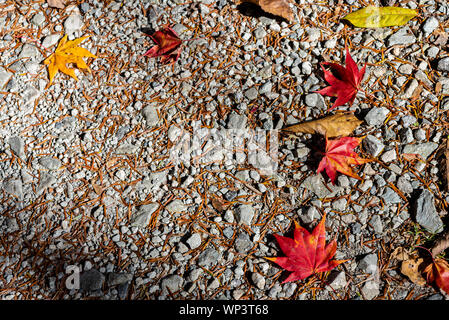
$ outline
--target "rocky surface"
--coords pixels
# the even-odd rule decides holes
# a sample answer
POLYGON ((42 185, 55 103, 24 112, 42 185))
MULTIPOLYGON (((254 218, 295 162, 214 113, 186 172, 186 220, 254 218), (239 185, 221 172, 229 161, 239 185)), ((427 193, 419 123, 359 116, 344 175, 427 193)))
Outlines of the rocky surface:
POLYGON ((301 0, 292 5, 297 21, 291 24, 248 7, 221 0, 201 0, 187 3, 173 0, 129 1, 85 1, 78 7, 72 4, 63 10, 49 8, 45 2, 7 0, 0 3, 0 175, 2 195, 0 221, 0 299, 394 299, 447 299, 433 288, 416 285, 400 273, 399 265, 389 258, 395 248, 423 245, 446 229, 448 193, 444 181, 444 151, 449 103, 449 63, 447 41, 449 4, 440 0, 410 1, 399 5, 419 10, 420 15, 401 27, 357 30, 340 19, 352 9, 362 6, 361 1, 332 1, 320 5, 301 0), (317 146, 309 133, 290 138, 276 131, 288 125, 326 116, 333 101, 314 92, 326 86, 320 66, 322 61, 344 62, 346 44, 358 65, 368 64, 362 87, 368 94, 359 94, 352 106, 343 105, 337 111, 351 111, 364 122, 353 134, 364 139, 357 152, 376 160, 356 168, 361 180, 340 175, 333 186, 325 175, 317 174, 317 146), (313 228, 325 213, 327 237, 338 241, 337 259, 348 259, 325 278, 282 284, 284 275, 277 266, 264 258, 283 255, 272 234, 291 235, 294 220, 307 228, 313 228), (86 60, 92 73, 76 71, 79 82, 59 73, 50 87, 44 60, 66 33, 70 39, 90 35, 81 45, 99 57, 86 60), (157 59, 141 57, 154 44, 143 31, 158 30, 169 22, 182 39, 197 39, 183 43, 180 59, 172 66, 162 66, 157 59), (268 136, 255 134, 259 131, 277 138, 276 151, 253 152, 267 143, 268 136), (68 287, 66 280, 79 276, 79 288, 68 287), (248 145, 231 148, 244 138, 248 145))

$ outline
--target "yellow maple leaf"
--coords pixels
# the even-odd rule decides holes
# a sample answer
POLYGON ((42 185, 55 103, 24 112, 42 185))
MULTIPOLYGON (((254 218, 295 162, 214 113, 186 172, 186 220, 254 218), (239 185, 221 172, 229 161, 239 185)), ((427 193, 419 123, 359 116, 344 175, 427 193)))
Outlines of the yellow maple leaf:
POLYGON ((68 75, 78 81, 74 69, 67 67, 67 64, 74 64, 79 69, 87 69, 88 72, 91 72, 89 68, 83 59, 83 57, 87 57, 98 58, 86 49, 78 46, 84 40, 90 36, 83 37, 69 41, 67 41, 67 34, 61 40, 58 45, 54 53, 44 60, 44 64, 48 66, 48 70, 50 79, 49 86, 52 82, 54 77, 58 71, 60 71, 68 75))

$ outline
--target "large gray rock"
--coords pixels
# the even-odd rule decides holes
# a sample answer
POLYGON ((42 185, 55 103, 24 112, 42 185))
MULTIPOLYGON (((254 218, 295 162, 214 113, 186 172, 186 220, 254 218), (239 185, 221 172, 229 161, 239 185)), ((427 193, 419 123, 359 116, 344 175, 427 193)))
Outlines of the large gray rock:
POLYGON ((246 127, 247 121, 247 117, 244 115, 240 115, 235 112, 233 112, 229 114, 227 122, 227 128, 230 129, 245 129, 246 127))
POLYGON ((427 18, 425 22, 423 23, 422 28, 426 36, 430 34, 439 26, 439 22, 438 19, 432 16, 428 18, 427 18))
POLYGON ((389 205, 390 204, 396 204, 401 202, 402 200, 402 199, 394 190, 389 187, 387 187, 381 196, 385 203, 389 205))
POLYGON ((377 126, 383 124, 387 116, 390 112, 389 108, 381 107, 379 108, 373 108, 369 111, 365 117, 365 120, 369 126, 377 126))
POLYGON ((432 193, 428 190, 424 189, 419 196, 416 202, 416 219, 417 223, 424 227, 428 231, 432 233, 436 233, 441 232, 444 226, 442 221, 437 212, 434 203, 434 197, 432 193))
POLYGON ((437 70, 442 71, 449 71, 449 57, 446 57, 439 60, 437 66, 437 70))
POLYGON ((254 208, 250 205, 244 205, 242 204, 238 206, 234 210, 236 218, 239 223, 244 224, 250 226, 255 213, 254 208))
POLYGON ((344 288, 347 284, 346 276, 344 271, 332 271, 329 275, 328 279, 327 279, 329 284, 326 287, 326 289, 331 290, 336 290, 344 288))
POLYGON ((324 185, 324 180, 321 174, 310 176, 309 176, 302 182, 301 187, 302 187, 310 191, 316 195, 320 198, 332 197, 336 195, 342 189, 341 187, 330 184, 329 183, 327 188, 325 184, 324 185))
POLYGON ((208 267, 217 263, 220 257, 220 253, 216 250, 213 248, 208 248, 202 252, 198 257, 198 264, 199 266, 208 267))
POLYGON ((82 17, 78 14, 76 13, 72 13, 72 14, 68 16, 66 20, 64 21, 64 25, 65 33, 69 35, 77 31, 81 30, 84 24, 82 17))
POLYGON ((80 278, 80 288, 85 291, 93 291, 100 290, 102 287, 105 280, 105 276, 102 273, 95 269, 91 269, 81 273, 80 278))
POLYGON ((408 32, 408 28, 404 27, 393 34, 387 39, 387 46, 390 47, 394 45, 405 45, 412 44, 416 42, 416 38, 413 34, 409 33, 408 32))
POLYGON ((43 39, 42 44, 43 47, 48 48, 54 45, 56 45, 61 37, 59 34, 50 34, 43 39))
POLYGON ((164 208, 171 213, 179 213, 184 212, 186 211, 188 207, 184 204, 182 200, 178 199, 176 199, 172 201, 164 208))
POLYGON ((19 59, 23 59, 28 58, 34 61, 36 61, 42 59, 42 54, 40 53, 38 49, 35 45, 30 43, 27 43, 22 46, 22 49, 18 57, 19 59))
POLYGON ((11 180, 4 181, 3 186, 4 191, 15 196, 19 198, 19 200, 22 200, 23 196, 22 185, 22 183, 20 179, 9 179, 11 180))
POLYGON ((189 246, 191 249, 195 249, 199 247, 200 246, 202 241, 201 234, 199 233, 193 233, 186 241, 186 242, 189 246))
POLYGON ((265 288, 266 280, 265 282, 265 277, 260 274, 260 273, 255 272, 251 274, 251 279, 254 284, 258 289, 262 290, 265 288))
POLYGON ((361 290, 363 297, 367 300, 371 300, 378 296, 380 293, 380 289, 379 282, 375 280, 371 279, 371 280, 366 281, 361 290))
POLYGON ((367 135, 364 140, 363 138, 362 144, 364 148, 371 156, 376 157, 381 153, 384 148, 384 145, 379 139, 372 135, 367 135))
POLYGON ((247 233, 242 233, 238 235, 234 243, 235 248, 237 252, 244 254, 245 254, 249 251, 250 251, 254 244, 253 243, 247 233))
POLYGON ((1 90, 13 75, 13 73, 6 71, 0 70, 0 88, 1 90))
POLYGON ((364 256, 358 263, 358 267, 363 273, 374 274, 378 271, 378 267, 377 265, 378 259, 377 254, 373 253, 364 256))
POLYGON ((25 154, 24 149, 25 145, 24 142, 21 137, 17 136, 14 136, 8 139, 8 144, 9 144, 11 149, 16 156, 23 160, 25 160, 25 154))
POLYGON ((413 144, 405 145, 402 151, 402 153, 409 154, 418 154, 425 160, 431 155, 433 151, 434 151, 438 148, 438 144, 433 142, 425 142, 427 143, 413 144))
POLYGON ((181 276, 177 275, 170 275, 161 280, 161 287, 164 293, 168 294, 168 292, 173 293, 180 290, 183 286, 184 280, 181 276))
POLYGON ((48 173, 43 172, 40 177, 39 183, 38 184, 36 188, 36 192, 38 195, 44 191, 49 187, 56 182, 56 178, 52 175, 48 173))
POLYGON ((131 281, 133 277, 133 275, 129 273, 124 272, 118 273, 114 273, 112 272, 108 274, 107 284, 112 287, 115 286, 123 284, 131 281))
POLYGON ((142 109, 142 114, 145 119, 147 127, 153 127, 157 125, 159 121, 159 117, 157 111, 157 109, 152 105, 147 105, 146 107, 142 109))
POLYGON ((151 219, 152 214, 159 208, 159 204, 157 203, 150 203, 152 204, 141 205, 135 215, 131 218, 131 225, 133 226, 140 227, 144 228, 147 227, 151 219))
POLYGON ((39 159, 39 164, 46 168, 47 169, 52 170, 56 170, 60 168, 61 166, 62 165, 60 160, 56 158, 50 157, 44 157, 39 159))
POLYGON ((257 89, 258 88, 253 87, 247 90, 246 90, 244 94, 247 99, 252 100, 256 99, 258 97, 259 93, 257 89))

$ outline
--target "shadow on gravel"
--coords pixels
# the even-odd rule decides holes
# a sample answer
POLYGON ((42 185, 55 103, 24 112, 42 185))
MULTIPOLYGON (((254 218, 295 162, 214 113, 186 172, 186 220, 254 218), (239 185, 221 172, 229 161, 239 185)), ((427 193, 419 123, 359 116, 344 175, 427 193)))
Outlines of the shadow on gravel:
POLYGON ((276 20, 279 23, 286 20, 282 18, 264 11, 257 5, 252 3, 244 2, 237 6, 237 10, 243 15, 255 18, 264 17, 276 20))
POLYGON ((325 139, 322 135, 318 134, 313 134, 311 138, 311 139, 304 141, 303 142, 307 148, 311 150, 307 159, 304 163, 306 165, 314 172, 316 172, 318 168, 318 166, 320 162, 323 157, 323 152, 325 152, 325 139))
POLYGON ((156 30, 151 27, 141 27, 143 28, 139 28, 138 31, 141 32, 142 32, 148 35, 152 35, 156 30))

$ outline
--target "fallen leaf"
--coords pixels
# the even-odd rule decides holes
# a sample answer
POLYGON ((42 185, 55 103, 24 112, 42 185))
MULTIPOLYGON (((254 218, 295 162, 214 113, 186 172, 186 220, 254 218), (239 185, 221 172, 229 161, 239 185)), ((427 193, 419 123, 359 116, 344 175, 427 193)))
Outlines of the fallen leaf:
POLYGON ((346 15, 343 19, 350 21, 355 27, 368 28, 374 28, 394 26, 399 26, 403 25, 416 16, 418 13, 414 10, 406 8, 394 7, 381 7, 369 6, 346 15))
POLYGON ((325 170, 332 183, 335 184, 337 171, 353 178, 360 179, 360 177, 354 173, 350 166, 351 165, 360 165, 372 161, 371 159, 364 159, 359 157, 357 153, 352 150, 360 144, 361 139, 352 137, 343 137, 338 139, 330 140, 326 137, 326 149, 323 157, 318 166, 317 174, 325 170))
POLYGON ((160 61, 162 64, 175 63, 178 59, 181 53, 181 46, 183 41, 179 38, 178 34, 170 27, 167 27, 162 30, 154 32, 152 35, 147 35, 157 44, 150 48, 144 55, 152 58, 157 57, 161 57, 160 61))
POLYGON ((329 271, 347 260, 331 260, 335 254, 337 245, 335 239, 326 245, 325 224, 325 214, 320 222, 311 233, 295 222, 294 239, 278 235, 274 235, 282 251, 287 257, 266 258, 282 267, 284 269, 292 272, 282 283, 300 280, 304 279, 313 274, 329 271))
POLYGON ((449 264, 446 260, 439 258, 435 258, 433 262, 424 269, 424 273, 426 274, 428 284, 429 283, 433 283, 448 294, 449 294, 449 264))
POLYGON ((409 259, 409 255, 407 251, 402 247, 399 247, 395 249, 390 256, 390 258, 394 260, 395 259, 401 261, 403 261, 409 259))
POLYGON ((337 114, 333 115, 320 119, 306 122, 294 125, 287 127, 282 130, 295 133, 310 133, 308 134, 318 133, 328 137, 347 136, 351 134, 363 121, 358 119, 351 113, 347 114, 337 114))
POLYGON ((232 204, 231 202, 226 202, 223 198, 216 196, 211 198, 211 203, 215 210, 219 211, 217 212, 222 212, 228 209, 232 204))
POLYGON ((360 71, 349 53, 348 49, 346 49, 346 66, 344 67, 338 64, 326 62, 321 63, 325 79, 330 85, 330 86, 316 92, 328 96, 337 97, 336 101, 329 111, 348 102, 351 106, 359 90, 359 86, 363 78, 366 68, 366 62, 360 71), (329 66, 330 71, 326 70, 323 66, 329 66))
POLYGON ((92 186, 96 194, 99 195, 103 192, 104 188, 97 184, 98 183, 92 182, 92 186))
POLYGON ((413 283, 423 286, 426 284, 426 280, 423 278, 421 273, 419 269, 424 260, 423 258, 410 258, 412 259, 405 260, 402 262, 401 267, 401 273, 408 277, 413 283))
POLYGON ((413 102, 420 98, 421 96, 421 94, 423 90, 424 89, 422 85, 418 85, 418 86, 413 92, 411 98, 410 96, 410 101, 413 102))
POLYGON ((279 16, 291 22, 295 20, 294 15, 292 8, 291 8, 288 0, 244 0, 241 2, 249 2, 260 6, 262 10, 268 13, 279 16))
POLYGON ((439 237, 439 238, 434 244, 431 250, 431 253, 432 257, 436 257, 437 256, 442 252, 449 248, 449 231, 446 231, 446 232, 439 237))
POLYGON ((65 0, 47 0, 47 2, 49 6, 50 7, 62 9, 65 8, 65 0))
POLYGON ((91 71, 83 59, 83 57, 87 57, 98 58, 93 54, 86 49, 77 46, 84 40, 90 36, 83 37, 69 41, 67 41, 67 35, 65 35, 59 43, 57 48, 54 53, 44 60, 44 64, 48 66, 49 75, 50 79, 49 86, 52 82, 54 77, 58 71, 60 71, 68 75, 78 81, 78 80, 75 74, 75 70, 67 67, 67 64, 75 64, 78 69, 87 69, 88 73, 91 71))

